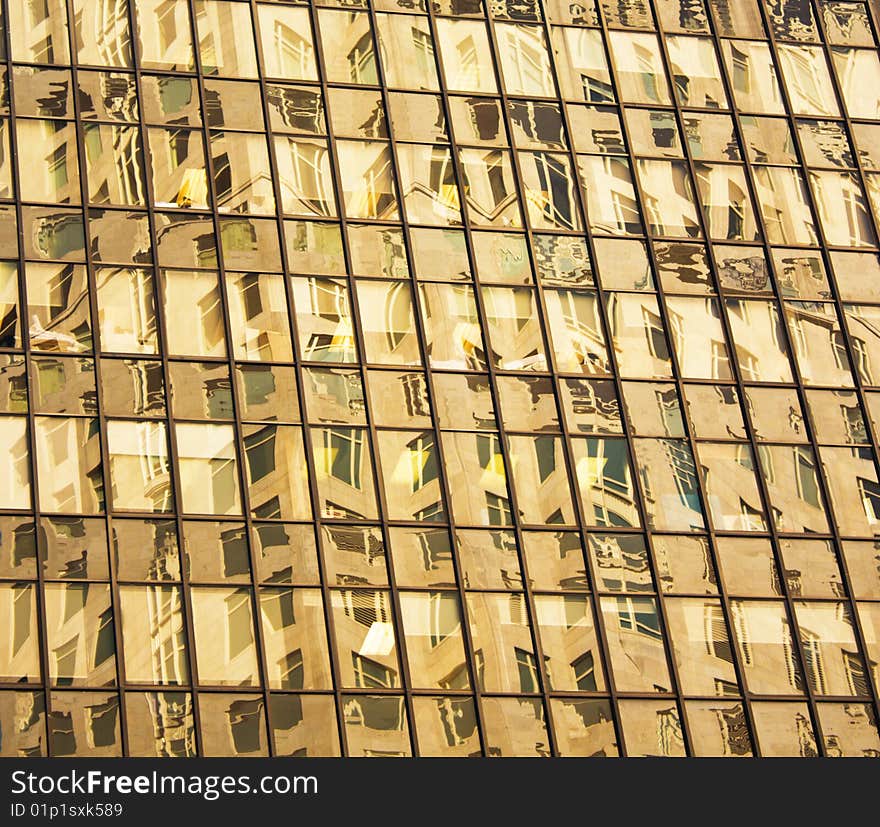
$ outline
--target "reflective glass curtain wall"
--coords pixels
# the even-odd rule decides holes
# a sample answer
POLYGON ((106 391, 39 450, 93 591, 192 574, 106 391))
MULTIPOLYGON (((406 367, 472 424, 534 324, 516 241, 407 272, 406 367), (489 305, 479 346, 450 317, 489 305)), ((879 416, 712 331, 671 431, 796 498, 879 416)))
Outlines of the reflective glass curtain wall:
POLYGON ((880 68, 877 3, 860 0, 277 0, 3 0, 0 87, 0 755, 13 756, 880 756, 880 476, 880 68))

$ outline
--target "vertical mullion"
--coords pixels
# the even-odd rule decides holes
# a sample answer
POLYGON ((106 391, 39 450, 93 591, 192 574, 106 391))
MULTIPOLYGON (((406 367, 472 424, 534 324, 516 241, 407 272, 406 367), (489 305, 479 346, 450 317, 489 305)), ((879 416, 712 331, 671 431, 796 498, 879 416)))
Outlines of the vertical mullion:
MULTIPOLYGON (((341 755, 347 753, 347 742, 342 701, 341 682, 338 664, 331 594, 328 584, 322 545, 322 517, 317 482, 314 472, 314 455, 311 430, 309 424, 305 386, 302 374, 302 357, 286 246, 281 191, 271 123, 271 112, 267 96, 261 31, 259 27, 259 7, 255 0, 249 0, 256 34, 255 40, 262 108, 275 201, 275 218, 278 238, 289 330, 293 355, 295 381, 299 404, 310 504, 321 593, 328 650, 327 655, 331 671, 332 693, 341 755)), ((310 31, 315 41, 314 29, 310 16, 310 31)), ((322 87, 322 100, 326 99, 325 87, 322 87)), ((270 717, 270 738, 274 741, 270 717)))
POLYGON ((85 246, 85 263, 97 407, 95 418, 98 422, 104 505, 102 518, 109 557, 109 584, 114 632, 115 649, 114 654, 117 671, 116 690, 118 695, 122 751, 124 755, 128 754, 127 718, 122 687, 125 682, 120 596, 116 572, 116 562, 111 545, 111 529, 109 516, 112 493, 106 419, 103 406, 103 393, 101 377, 100 337, 97 298, 97 285, 92 254, 89 211, 88 166, 83 130, 85 125, 82 120, 79 94, 75 7, 73 0, 66 0, 73 111, 73 127, 79 163, 79 184, 85 246))
MULTIPOLYGON (((227 292, 227 274, 223 255, 221 227, 215 189, 215 174, 211 143, 211 128, 206 119, 206 106, 205 79, 201 57, 196 0, 188 0, 191 17, 191 29, 193 41, 193 53, 199 96, 209 197, 217 259, 217 284, 223 317, 226 358, 224 362, 229 372, 233 413, 233 438, 238 467, 237 480, 239 487, 251 575, 251 592, 249 598, 252 611, 259 680, 263 686, 241 687, 243 693, 263 694, 263 718, 267 734, 267 752, 274 755, 274 740, 271 735, 271 723, 269 717, 269 687, 262 621, 259 579, 253 548, 253 532, 249 485, 247 479, 247 457, 240 414, 227 292)), ((250 35, 256 39, 253 28, 250 35)), ((250 214, 244 214, 243 221, 250 214)))
MULTIPOLYGON (((767 530, 774 548, 778 549, 779 540, 770 495, 762 467, 758 444, 755 440, 749 405, 745 404, 745 387, 741 369, 734 350, 734 341, 716 271, 715 244, 699 190, 696 168, 690 148, 686 143, 687 134, 682 107, 678 99, 665 33, 658 15, 656 21, 662 58, 669 85, 676 126, 683 144, 682 149, 702 235, 702 243, 708 252, 715 290, 719 316, 739 401, 740 412, 747 427, 747 442, 755 464, 754 474, 767 524, 767 530)), ((710 541, 709 546, 711 559, 717 574, 720 598, 730 638, 734 669, 739 683, 746 720, 752 734, 752 745, 756 755, 760 758, 761 750, 751 708, 751 693, 747 686, 726 583, 720 569, 716 543, 716 531, 707 500, 704 481, 700 478, 700 489, 710 541)), ((684 421, 695 462, 700 463, 697 443, 689 417, 685 415, 684 421)), ((666 306, 665 293, 658 279, 657 288, 665 311, 666 306)), ((720 113, 733 111, 733 100, 725 87, 729 110, 719 109, 720 113)), ((684 381, 678 365, 678 383, 683 391, 684 381)), ((670 352, 676 366, 679 358, 672 347, 670 352)), ((712 40, 713 52, 716 43, 712 40)))
MULTIPOLYGON (((610 666, 608 636, 598 588, 599 578, 589 546, 590 526, 594 525, 588 517, 580 492, 571 434, 567 428, 564 408, 559 389, 559 371, 555 351, 546 328, 548 316, 543 284, 536 274, 534 233, 528 215, 524 210, 523 221, 541 326, 542 339, 554 393, 554 402, 559 420, 569 489, 575 512, 589 584, 593 616, 610 705, 614 711, 613 720, 619 753, 625 757, 627 753, 618 711, 618 694, 614 673, 610 666)), ((570 237, 584 239, 593 265, 594 281, 596 257, 592 235, 589 231, 586 203, 581 194, 576 158, 573 153, 570 140, 571 130, 556 71, 556 65, 550 28, 546 20, 536 23, 544 38, 556 93, 554 101, 559 107, 563 125, 569 146, 560 150, 570 164, 571 183, 582 223, 582 230, 570 237)), ((506 93, 499 81, 505 124, 511 144, 511 152, 519 189, 524 189, 524 179, 519 161, 519 151, 514 145, 510 128, 509 104, 506 93)), ((606 315, 603 308, 600 316, 603 338, 610 343, 610 337, 606 328, 606 315)), ((618 398, 622 400, 617 372, 614 368, 612 378, 618 398)), ((633 458, 629 439, 625 438, 631 469, 633 458)), ((595 283, 597 301, 602 304, 599 286, 595 283)), ((613 348, 607 347, 609 356, 613 358, 613 348)))
MULTIPOLYGON (((867 186, 867 177, 853 138, 853 130, 841 84, 833 58, 833 47, 828 41, 826 28, 820 4, 816 4, 814 12, 829 73, 856 168, 855 174, 865 200, 865 208, 875 235, 875 243, 880 243, 880 224, 870 202, 867 186)), ((836 275, 833 271, 830 260, 825 260, 827 275, 833 294, 856 388, 856 396, 867 433, 874 462, 880 482, 880 461, 878 457, 878 433, 872 418, 868 413, 866 393, 857 363, 853 358, 854 351, 836 275)), ((873 703, 875 714, 880 722, 880 687, 871 669, 867 640, 852 587, 852 581, 840 538, 841 532, 833 519, 832 528, 835 535, 836 557, 842 572, 847 593, 846 603, 850 609, 855 637, 863 658, 868 686, 874 685, 873 703)), ((816 446, 816 460, 818 476, 825 476, 820 467, 821 459, 816 446)), ((873 51, 877 54, 877 37, 876 28, 872 26, 874 39, 873 51)), ((818 227, 824 239, 824 229, 819 223, 818 227)), ((803 162, 802 145, 798 144, 803 162)), ((805 178, 810 172, 804 167, 805 178)), ((828 501, 828 493, 823 490, 823 494, 828 501)), ((827 243, 822 251, 827 254, 827 243)), ((801 138, 797 133, 795 137, 798 142, 801 138)))
MULTIPOLYGON (((870 448, 875 471, 880 482, 880 458, 877 451, 878 435, 868 414, 864 386, 858 366, 836 276, 829 252, 829 245, 815 198, 802 142, 787 80, 782 69, 779 47, 765 3, 759 4, 767 35, 769 48, 776 66, 779 86, 786 110, 786 119, 793 139, 796 155, 808 194, 809 206, 836 315, 844 342, 854 384, 854 390, 871 443, 870 448)), ((805 396, 803 379, 798 371, 797 376, 801 392, 801 405, 805 415, 805 428, 815 452, 817 476, 831 517, 831 528, 836 541, 837 558, 842 570, 849 595, 843 602, 850 606, 854 634, 867 674, 871 670, 863 631, 848 579, 848 570, 842 551, 841 533, 833 511, 834 507, 825 478, 824 466, 811 422, 810 410, 805 396)), ((844 120, 846 133, 852 149, 852 129, 835 68, 829 58, 824 26, 819 22, 820 37, 823 42, 818 45, 826 64, 840 113, 836 118, 844 120)), ((867 213, 875 234, 875 244, 880 238, 880 228, 867 197, 864 174, 855 152, 858 165, 857 180, 861 187, 867 213)), ((880 720, 880 700, 876 693, 872 699, 875 714, 880 720)), ((810 684, 809 675, 805 672, 805 680, 811 695, 817 695, 810 684)), ((800 632, 797 623, 795 627, 800 645, 800 632)), ((871 248, 851 248, 871 252, 871 248)), ((826 750, 823 736, 820 748, 826 750)), ((870 686, 871 676, 866 674, 870 686)))
POLYGON ((197 755, 204 755, 200 710, 198 700, 199 684, 189 567, 184 542, 182 497, 175 424, 171 407, 171 376, 169 363, 167 323, 161 285, 158 237, 157 233, 149 136, 142 104, 143 74, 140 51, 136 46, 138 29, 134 0, 129 5, 132 56, 138 101, 138 124, 141 134, 146 192, 149 208, 147 213, 152 263, 149 268, 152 273, 157 330, 158 357, 162 364, 163 394, 169 467, 169 481, 172 491, 174 513, 171 518, 175 524, 177 552, 180 577, 181 614, 184 623, 190 691, 193 714, 193 730, 194 744, 197 755))
MULTIPOLYGON (((484 755, 489 752, 483 725, 485 720, 482 704, 482 692, 474 662, 473 639, 456 535, 456 523, 452 510, 451 488, 446 465, 432 372, 427 355, 427 341, 421 309, 422 299, 415 271, 411 269, 408 281, 412 304, 414 324, 419 343, 419 350, 422 361, 421 370, 424 376, 437 455, 439 482, 446 515, 446 530, 449 538, 455 576, 463 643, 465 647, 465 661, 470 681, 477 727, 478 742, 484 755)), ((371 3, 370 11, 372 28, 376 45, 378 79, 398 196, 398 208, 404 245, 411 268, 415 263, 403 190, 389 100, 389 88, 386 82, 384 62, 378 44, 378 26, 375 9, 371 3)), ((434 66, 440 83, 441 73, 437 60, 437 48, 432 17, 424 15, 431 31, 434 53, 434 66)), ((450 138, 449 149, 450 159, 455 152, 450 138)), ((443 101, 443 92, 437 91, 437 96, 443 101)), ((394 568, 389 554, 389 567, 394 568)), ((447 120, 447 134, 450 127, 447 120)), ((412 724, 415 729, 415 719, 412 724)))
MULTIPOLYGON (((649 565, 654 582, 658 612, 661 623, 665 655, 672 683, 672 689, 679 711, 685 748, 690 755, 694 753, 687 711, 684 701, 665 605, 656 571, 654 544, 654 534, 645 504, 644 489, 633 446, 635 438, 627 421, 626 406, 622 379, 610 332, 611 328, 607 293, 602 283, 603 279, 600 272, 597 278, 597 293, 608 332, 607 337, 609 357, 611 361, 628 448, 631 459, 634 489, 636 493, 640 519, 650 558, 649 565)), ((615 93, 615 105, 627 150, 627 161, 641 220, 645 247, 649 260, 653 259, 645 217, 644 200, 637 169, 625 116, 625 107, 620 95, 620 85, 616 66, 609 41, 605 8, 599 7, 598 12, 602 33, 603 51, 615 93)), ((672 382, 676 385, 676 393, 681 401, 682 395, 674 348, 669 338, 665 303, 658 278, 654 276, 657 302, 663 325, 663 333, 673 370, 672 382)), ((695 465, 696 474, 699 479, 698 457, 694 450, 690 431, 686 430, 688 443, 695 465)), ((711 521, 704 507, 707 538, 710 545, 711 521)), ((698 482, 698 492, 703 504, 702 485, 698 482)), ((583 204, 587 204, 586 196, 582 193, 583 204)), ((596 249, 591 245, 591 253, 596 249)))
POLYGON ((31 363, 32 349, 30 339, 23 218, 21 180, 17 160, 18 136, 16 126, 16 116, 9 7, 10 3, 20 0, 6 0, 0 9, 7 24, 2 26, 6 60, 9 118, 9 138, 12 155, 10 166, 15 198, 17 260, 18 314, 22 348, 21 357, 24 363, 27 408, 26 413, 29 471, 31 488, 32 516, 34 530, 35 580, 30 583, 35 591, 35 603, 37 615, 37 631, 45 714, 43 734, 45 740, 47 757, 52 755, 50 734, 52 729, 51 690, 50 664, 45 584, 40 543, 41 516, 35 423, 31 363))
MULTIPOLYGON (((473 243, 473 235, 462 167, 455 135, 456 131, 443 69, 438 65, 438 76, 450 143, 450 156, 459 190, 459 199, 476 311, 486 354, 486 368, 498 429, 498 442, 505 469, 505 480, 513 523, 510 528, 515 537, 521 571, 523 594, 527 604, 531 638, 535 653, 537 681, 545 714, 545 725, 551 755, 559 755, 551 703, 548 676, 539 633, 538 619, 527 567, 518 499, 513 482, 509 477, 512 467, 506 429, 503 422, 497 376, 498 369, 492 362, 493 349, 489 334, 488 316, 483 298, 473 243)), ((488 13, 485 18, 475 18, 484 22, 492 51, 492 71, 498 91, 497 99, 506 112, 506 98, 503 91, 498 53, 494 46, 494 31, 488 13)), ((439 52, 435 18, 436 10, 429 3, 429 19, 435 52, 439 52)), ((519 194, 520 187, 517 181, 517 209, 523 216, 523 204, 519 194)), ((506 114, 503 129, 508 132, 506 114)), ((514 151, 511 145, 509 150, 512 160, 514 151)), ((523 230, 527 226, 524 219, 523 230)))
MULTIPOLYGON (((786 314, 785 302, 777 280, 772 246, 767 233, 764 215, 754 178, 753 164, 750 158, 734 91, 723 49, 724 40, 717 32, 713 18, 708 22, 716 47, 716 56, 723 85, 731 107, 731 114, 746 175, 747 184, 761 238, 760 242, 771 275, 770 282, 773 299, 778 307, 783 338, 799 404, 804 414, 804 427, 808 442, 815 458, 817 483, 821 491, 825 510, 833 536, 839 538, 839 533, 834 516, 832 503, 826 483, 819 448, 812 428, 803 381, 786 314)), ((815 693, 811 683, 790 587, 785 574, 779 537, 775 527, 772 511, 768 511, 768 519, 773 535, 773 551, 790 625, 794 648, 797 653, 803 675, 805 696, 814 729, 817 751, 820 756, 825 750, 815 693)), ((755 430, 752 413, 748 405, 741 405, 748 426, 756 461, 760 469, 761 459, 757 452, 758 444, 754 438, 755 430)), ((783 87, 786 125, 790 128, 794 125, 789 103, 783 87)), ((766 35, 770 37, 770 23, 760 0, 762 22, 766 35)), ((768 491, 762 467, 758 476, 762 491, 768 491)), ((777 55, 772 51, 778 81, 782 82, 777 55)), ((810 186, 805 176, 805 186, 810 186)), ((830 269, 826 260, 826 270, 830 269)))
MULTIPOLYGON (((369 443, 367 449, 373 459, 373 482, 384 541, 386 564, 388 575, 388 595, 390 600, 401 679, 401 690, 407 713, 409 736, 414 757, 419 755, 408 662, 406 651, 401 608, 387 541, 387 507, 375 425, 369 401, 370 396, 358 301, 349 244, 348 221, 346 216, 341 174, 335 136, 329 112, 329 88, 318 14, 313 8, 313 38, 323 99, 328 151, 330 155, 337 214, 339 222, 346 273, 345 278, 348 289, 350 311, 358 360, 357 368, 360 375, 365 401, 366 426, 357 430, 368 435, 369 443)), ((381 67, 371 19, 370 35, 378 71, 381 67)), ((361 10, 362 15, 370 12, 361 10)), ((332 605, 327 608, 332 612, 332 605)))
MULTIPOLYGON (((865 208, 874 231, 875 238, 880 242, 880 222, 872 206, 868 188, 868 178, 854 139, 852 123, 843 94, 843 87, 834 64, 833 51, 834 47, 829 43, 825 20, 820 10, 823 6, 816 4, 816 20, 823 43, 832 83, 843 120, 856 168, 856 174, 865 197, 865 208)), ((852 585, 853 581, 843 550, 842 541, 837 539, 837 561, 843 573, 857 643, 863 654, 868 687, 874 686, 873 702, 875 714, 880 722, 880 683, 871 668, 871 662, 864 625, 859 614, 858 605, 852 585)), ((861 393, 856 393, 868 437, 880 481, 880 463, 877 458, 880 440, 875 422, 868 412, 867 401, 864 388, 861 393)), ((844 313, 840 327, 846 342, 851 363, 853 350, 849 332, 849 324, 844 313)), ((877 52, 877 26, 870 7, 866 4, 865 9, 869 15, 874 42, 873 51, 877 52)), ((853 362, 853 375, 856 381, 861 383, 858 369, 853 362)), ((829 270, 828 277, 833 279, 836 287, 838 277, 829 270)), ((835 522, 833 527, 836 534, 840 534, 835 522)), ((843 309, 839 291, 837 295, 843 309)))

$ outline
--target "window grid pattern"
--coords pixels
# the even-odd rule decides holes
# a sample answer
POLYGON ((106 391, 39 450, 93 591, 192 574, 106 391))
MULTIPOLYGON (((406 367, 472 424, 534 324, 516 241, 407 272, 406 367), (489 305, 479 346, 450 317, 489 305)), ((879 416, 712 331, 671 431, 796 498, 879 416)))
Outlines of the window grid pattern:
POLYGON ((877 8, 875 2, 672 0, 400 3, 393 0, 300 3, 247 0, 67 0, 2 6, 3 99, 0 114, 0 557, 0 755, 503 755, 880 756, 880 550, 880 425, 880 116, 877 8))

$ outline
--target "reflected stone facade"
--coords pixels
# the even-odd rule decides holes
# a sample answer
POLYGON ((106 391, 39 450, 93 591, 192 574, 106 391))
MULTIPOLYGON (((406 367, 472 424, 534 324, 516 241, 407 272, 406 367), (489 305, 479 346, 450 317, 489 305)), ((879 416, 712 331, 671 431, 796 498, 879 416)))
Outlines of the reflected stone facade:
POLYGON ((865 0, 1 0, 0 7, 0 623, 0 756, 880 756, 880 55, 880 3, 865 0))

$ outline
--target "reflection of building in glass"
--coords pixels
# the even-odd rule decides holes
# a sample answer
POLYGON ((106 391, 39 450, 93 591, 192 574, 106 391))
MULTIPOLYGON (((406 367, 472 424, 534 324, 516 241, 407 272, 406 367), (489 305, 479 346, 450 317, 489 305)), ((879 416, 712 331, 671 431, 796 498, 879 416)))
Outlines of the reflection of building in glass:
POLYGON ((230 0, 1 1, 4 96, 0 109, 0 617, 0 755, 511 755, 880 756, 880 465, 880 108, 879 5, 872 0, 562 0, 306 3, 230 0))

